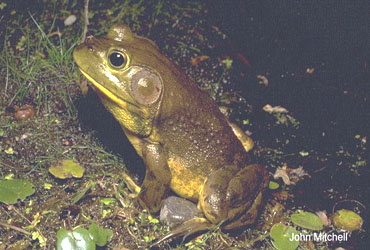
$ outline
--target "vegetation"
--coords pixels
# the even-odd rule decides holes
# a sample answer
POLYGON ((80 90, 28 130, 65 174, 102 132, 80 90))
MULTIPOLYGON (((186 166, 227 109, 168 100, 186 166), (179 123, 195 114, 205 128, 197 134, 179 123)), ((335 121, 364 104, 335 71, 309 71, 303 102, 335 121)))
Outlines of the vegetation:
MULTIPOLYGON (((121 175, 128 172, 139 184, 143 177, 143 165, 114 120, 104 109, 92 91, 80 91, 87 87, 79 84, 84 81, 72 59, 73 50, 81 41, 84 24, 84 1, 69 0, 0 1, 0 118, 0 250, 5 246, 17 249, 60 248, 62 239, 72 240, 78 236, 88 240, 87 249, 93 249, 97 246, 109 249, 145 249, 168 232, 169 228, 137 204, 121 175), (67 168, 69 163, 80 167, 78 174, 55 168, 59 166, 67 168), (77 16, 77 21, 67 26, 63 22, 72 15, 77 16), (14 188, 14 196, 4 196, 10 186, 14 188)), ((243 249, 272 247, 286 243, 285 229, 313 234, 312 227, 303 228, 311 219, 298 217, 299 223, 290 220, 290 216, 301 210, 325 209, 328 217, 343 207, 362 215, 366 209, 362 203, 352 198, 357 189, 346 188, 350 184, 363 179, 363 171, 366 167, 366 136, 360 132, 352 135, 346 144, 339 144, 327 151, 318 146, 308 143, 312 139, 298 118, 288 110, 270 106, 263 109, 252 103, 254 98, 241 87, 240 80, 243 72, 241 64, 233 55, 211 52, 229 41, 224 31, 206 21, 207 7, 202 2, 172 1, 149 1, 113 0, 109 1, 90 1, 89 12, 89 33, 98 36, 104 35, 112 24, 119 22, 128 23, 134 32, 156 41, 160 48, 206 91, 210 94, 230 118, 238 123, 247 132, 253 132, 256 145, 253 156, 257 161, 266 165, 278 184, 268 191, 261 217, 253 227, 234 232, 212 231, 186 240, 178 239, 163 243, 158 247, 165 249, 243 249), (312 208, 307 191, 310 187, 315 189, 311 192, 325 200, 328 206, 312 208), (344 184, 331 177, 335 175, 352 177, 344 184), (334 180, 328 185, 324 185, 327 179, 334 180)), ((306 248, 342 246, 329 242, 300 242, 299 247, 306 248)), ((352 232, 353 242, 362 237, 367 232, 363 229, 352 232)), ((323 223, 325 232, 335 232, 339 229, 332 225, 323 223)), ((247 83, 259 85, 256 78, 247 83)), ((323 202, 317 198, 314 202, 323 202)), ((298 247, 294 243, 291 249, 298 247)), ((271 100, 264 100, 266 105, 271 100)))

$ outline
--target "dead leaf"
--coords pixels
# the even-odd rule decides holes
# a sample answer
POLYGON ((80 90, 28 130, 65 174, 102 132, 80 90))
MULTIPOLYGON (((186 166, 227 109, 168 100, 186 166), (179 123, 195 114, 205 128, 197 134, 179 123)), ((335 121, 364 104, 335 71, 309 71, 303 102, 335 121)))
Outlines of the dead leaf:
POLYGON ((293 175, 298 177, 309 176, 309 175, 303 168, 303 166, 299 166, 299 167, 295 169, 291 169, 289 173, 290 173, 291 176, 293 176, 293 175))
POLYGON ((35 108, 32 106, 28 104, 26 104, 22 106, 17 110, 15 111, 14 116, 15 120, 20 121, 22 121, 30 119, 34 117, 35 113, 35 108))
POLYGON ((274 176, 274 179, 282 178, 284 183, 287 185, 290 185, 291 183, 290 179, 287 172, 287 167, 285 164, 282 168, 278 167, 275 172, 273 178, 274 176))
POLYGON ((69 26, 73 24, 77 19, 78 18, 74 15, 72 15, 68 16, 64 21, 64 25, 66 26, 69 26))
POLYGON ((327 216, 325 211, 319 211, 315 213, 317 214, 316 215, 320 218, 323 223, 324 226, 328 226, 330 223, 330 221, 327 216))
POLYGON ((260 75, 258 75, 256 76, 259 81, 259 84, 264 85, 266 87, 268 87, 268 78, 266 76, 260 75))
POLYGON ((279 191, 281 192, 274 193, 273 196, 277 198, 276 199, 283 201, 285 201, 290 197, 291 197, 293 196, 286 191, 279 191))
POLYGON ((81 80, 80 87, 81 91, 84 97, 85 96, 86 96, 88 92, 88 83, 87 78, 86 80, 85 78, 81 80))
POLYGON ((314 68, 307 68, 306 71, 307 74, 313 74, 315 70, 314 68))
POLYGON ((209 59, 211 57, 204 55, 200 56, 199 56, 191 59, 190 63, 194 66, 198 65, 200 62, 204 61, 209 59))
POLYGON ((269 113, 288 113, 288 110, 281 106, 275 106, 273 107, 269 104, 268 104, 263 107, 263 110, 269 113))

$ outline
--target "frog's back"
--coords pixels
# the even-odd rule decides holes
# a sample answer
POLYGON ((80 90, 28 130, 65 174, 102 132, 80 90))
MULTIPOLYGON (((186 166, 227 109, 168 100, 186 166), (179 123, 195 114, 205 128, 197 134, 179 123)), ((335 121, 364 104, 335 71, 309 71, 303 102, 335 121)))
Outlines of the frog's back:
POLYGON ((158 134, 160 138, 160 142, 165 146, 169 154, 169 165, 173 178, 171 184, 171 188, 181 196, 186 197, 193 200, 197 200, 200 191, 207 176, 219 168, 228 165, 236 165, 241 168, 248 162, 249 158, 241 143, 234 134, 226 119, 219 109, 211 99, 207 93, 201 91, 190 80, 187 76, 180 73, 178 80, 165 86, 171 86, 165 90, 156 126, 158 129, 158 134))

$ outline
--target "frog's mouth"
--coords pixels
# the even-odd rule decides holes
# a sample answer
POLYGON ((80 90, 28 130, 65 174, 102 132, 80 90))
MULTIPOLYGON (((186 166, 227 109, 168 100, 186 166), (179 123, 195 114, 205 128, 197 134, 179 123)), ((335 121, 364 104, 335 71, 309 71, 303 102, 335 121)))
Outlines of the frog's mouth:
POLYGON ((115 95, 110 91, 106 88, 96 81, 90 76, 80 68, 79 69, 84 76, 101 92, 105 95, 112 101, 118 105, 123 108, 127 107, 127 103, 115 95))

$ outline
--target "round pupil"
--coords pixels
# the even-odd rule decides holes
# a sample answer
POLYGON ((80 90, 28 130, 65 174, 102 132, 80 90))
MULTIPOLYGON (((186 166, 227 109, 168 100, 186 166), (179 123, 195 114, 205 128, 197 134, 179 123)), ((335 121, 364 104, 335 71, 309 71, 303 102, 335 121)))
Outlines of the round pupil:
POLYGON ((109 59, 112 65, 117 67, 121 66, 125 63, 125 59, 122 54, 115 52, 113 53, 109 56, 109 59))

